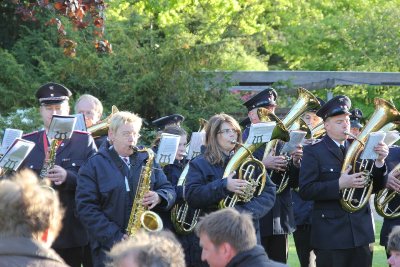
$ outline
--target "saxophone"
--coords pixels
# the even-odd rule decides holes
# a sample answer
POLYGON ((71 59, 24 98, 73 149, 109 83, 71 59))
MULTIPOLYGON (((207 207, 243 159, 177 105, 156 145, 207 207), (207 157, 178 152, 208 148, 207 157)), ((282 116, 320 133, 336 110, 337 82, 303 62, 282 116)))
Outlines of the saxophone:
POLYGON ((54 168, 56 156, 56 152, 62 141, 63 140, 57 139, 53 139, 51 142, 48 159, 46 159, 43 165, 39 175, 40 179, 42 179, 46 178, 50 169, 54 168))
POLYGON ((147 163, 142 168, 131 211, 128 224, 126 231, 129 236, 134 236, 141 227, 150 232, 156 232, 162 230, 163 224, 161 219, 157 213, 148 210, 142 203, 145 195, 150 189, 152 169, 154 157, 154 152, 150 149, 146 148, 142 149, 138 149, 137 147, 132 147, 134 152, 147 152, 148 156, 147 163))

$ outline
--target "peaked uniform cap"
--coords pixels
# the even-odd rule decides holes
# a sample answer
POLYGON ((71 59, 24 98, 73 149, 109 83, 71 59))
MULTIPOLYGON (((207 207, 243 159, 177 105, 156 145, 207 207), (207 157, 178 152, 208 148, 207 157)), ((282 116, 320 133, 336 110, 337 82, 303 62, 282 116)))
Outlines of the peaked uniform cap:
POLYGON ((182 115, 178 114, 174 114, 166 116, 157 119, 153 121, 152 122, 153 125, 159 128, 164 128, 166 125, 174 123, 183 122, 185 118, 182 115))
POLYGON ((44 105, 59 104, 65 101, 67 101, 72 94, 70 90, 66 87, 63 85, 51 82, 43 85, 38 89, 36 93, 36 97, 39 101, 40 105, 44 105))
POLYGON ((249 112, 250 111, 255 108, 272 106, 276 106, 276 100, 278 96, 276 91, 272 88, 266 88, 260 92, 255 95, 243 104, 247 108, 249 112))
POLYGON ((329 117, 345 114, 351 115, 352 114, 348 111, 351 107, 351 101, 348 97, 343 95, 339 95, 326 102, 316 113, 316 115, 320 117, 324 120, 325 120, 329 117))
POLYGON ((360 109, 356 108, 350 111, 351 114, 350 117, 351 128, 358 128, 360 129, 364 126, 361 123, 361 122, 363 119, 363 113, 360 109))

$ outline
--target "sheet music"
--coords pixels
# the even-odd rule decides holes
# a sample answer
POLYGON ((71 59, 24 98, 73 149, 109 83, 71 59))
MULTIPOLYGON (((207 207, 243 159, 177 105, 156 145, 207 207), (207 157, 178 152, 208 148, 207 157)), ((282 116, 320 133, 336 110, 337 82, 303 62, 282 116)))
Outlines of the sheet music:
POLYGON ((65 116, 53 115, 52 120, 49 127, 48 137, 50 140, 53 139, 61 139, 59 140, 69 139, 72 135, 76 122, 76 117, 72 116, 65 116))
POLYGON ((193 132, 191 137, 189 149, 187 157, 188 160, 190 160, 195 157, 201 154, 201 148, 205 143, 205 133, 204 131, 202 132, 193 132))
POLYGON ((17 129, 6 128, 4 133, 0 149, 0 155, 4 155, 8 149, 13 143, 16 140, 14 139, 21 138, 24 131, 17 129))
POLYGON ((73 116, 76 118, 76 122, 75 125, 74 130, 87 132, 87 128, 86 126, 84 114, 80 113, 72 115, 73 116))
POLYGON ((17 171, 21 164, 28 155, 32 150, 35 145, 35 143, 33 142, 18 138, 17 137, 14 142, 9 148, 4 155, 0 160, 0 167, 2 168, 11 169, 15 171, 17 171))
POLYGON ((400 139, 400 135, 398 131, 394 130, 392 131, 388 131, 386 134, 385 138, 383 142, 389 146, 389 147, 393 145, 395 143, 400 139))
MULTIPOLYGON (((384 142, 383 141, 387 133, 378 131, 379 132, 372 132, 368 135, 368 139, 366 143, 365 147, 362 153, 360 158, 363 159, 370 159, 374 160, 378 158, 378 154, 374 151, 374 147, 380 142, 384 142)), ((358 141, 353 141, 356 142, 358 141)))
POLYGON ((273 122, 262 122, 260 123, 252 124, 249 131, 249 135, 246 141, 247 144, 253 144, 269 142, 271 139, 272 133, 277 123, 273 122))
POLYGON ((172 164, 174 162, 178 148, 181 136, 177 135, 176 135, 165 133, 164 132, 161 136, 160 144, 159 144, 156 158, 156 162, 162 165, 172 164))
POLYGON ((298 145, 302 143, 307 133, 304 131, 298 130, 294 130, 290 132, 290 138, 289 142, 286 142, 283 147, 281 151, 281 153, 285 153, 290 154, 298 145))

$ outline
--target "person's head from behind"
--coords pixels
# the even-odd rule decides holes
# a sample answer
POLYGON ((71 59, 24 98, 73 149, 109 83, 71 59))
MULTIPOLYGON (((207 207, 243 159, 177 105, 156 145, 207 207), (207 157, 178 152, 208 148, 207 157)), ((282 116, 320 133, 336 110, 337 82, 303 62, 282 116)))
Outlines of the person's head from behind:
POLYGON ((131 147, 136 145, 140 136, 139 132, 140 132, 142 124, 142 119, 135 114, 125 111, 121 111, 114 114, 111 119, 108 134, 109 139, 113 145, 116 152, 121 156, 130 156, 133 152, 131 147))
POLYGON ((69 105, 68 101, 72 94, 68 88, 63 85, 51 82, 43 85, 37 90, 36 94, 36 98, 38 99, 40 106, 40 114, 42 118, 45 128, 48 129, 50 125, 53 115, 63 115, 61 116, 69 115, 69 105))
POLYGON ((112 249, 109 254, 111 261, 110 266, 117 267, 184 267, 185 265, 183 249, 180 244, 170 232, 160 232, 153 234, 143 231, 139 231, 134 237, 116 244, 112 249))
POLYGON ((227 265, 236 254, 249 250, 256 246, 257 242, 255 230, 252 220, 251 215, 246 213, 240 213, 233 208, 226 208, 207 215, 201 219, 196 228, 196 233, 200 239, 200 245, 202 248, 201 260, 206 261, 212 267, 223 267, 227 265))
POLYGON ((240 142, 242 137, 241 136, 241 129, 239 124, 234 118, 229 115, 221 113, 211 117, 209 120, 205 130, 206 132, 206 150, 205 155, 208 160, 213 164, 222 162, 224 155, 227 156, 236 146, 235 142, 240 142))
POLYGON ((75 113, 80 113, 84 115, 85 117, 86 126, 89 127, 99 122, 101 118, 103 111, 103 106, 99 99, 89 94, 85 94, 80 96, 75 105, 75 113))
POLYGON ((49 247, 57 236, 60 229, 63 212, 62 212, 57 194, 52 188, 39 184, 36 176, 31 170, 24 170, 8 179, 0 180, 0 219, 0 235, 2 237, 19 237, 32 238, 41 241, 49 247))
POLYGON ((389 235, 387 247, 387 250, 390 255, 389 259, 388 260, 388 264, 393 267, 400 267, 400 226, 395 226, 389 235))

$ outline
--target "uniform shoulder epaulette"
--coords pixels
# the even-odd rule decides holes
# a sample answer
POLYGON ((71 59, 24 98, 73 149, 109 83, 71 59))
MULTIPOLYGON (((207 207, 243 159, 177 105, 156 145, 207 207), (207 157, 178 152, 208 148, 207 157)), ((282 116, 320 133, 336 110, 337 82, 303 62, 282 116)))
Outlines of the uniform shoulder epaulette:
POLYGON ((317 144, 323 140, 321 139, 317 139, 313 141, 311 145, 313 145, 317 144))
POLYGON ((23 138, 28 137, 32 135, 36 134, 40 131, 33 131, 35 132, 27 133, 22 136, 23 138))
POLYGON ((86 131, 74 130, 73 132, 75 133, 87 135, 90 135, 90 133, 86 131))

